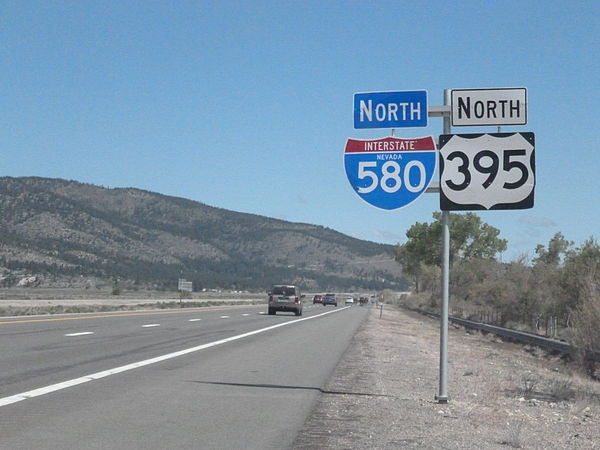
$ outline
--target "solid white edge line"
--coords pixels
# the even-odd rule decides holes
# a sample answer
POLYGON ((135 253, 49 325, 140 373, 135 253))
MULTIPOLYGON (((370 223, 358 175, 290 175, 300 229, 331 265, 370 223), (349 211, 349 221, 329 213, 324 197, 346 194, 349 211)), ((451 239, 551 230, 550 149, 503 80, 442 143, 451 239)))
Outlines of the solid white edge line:
POLYGON ((241 339, 295 323, 313 319, 344 310, 350 307, 343 307, 338 309, 307 317, 277 324, 264 328, 245 333, 220 340, 171 353, 115 368, 95 373, 78 378, 39 388, 22 393, 7 397, 0 398, 0 407, 47 394, 81 384, 138 368, 167 360, 241 339))

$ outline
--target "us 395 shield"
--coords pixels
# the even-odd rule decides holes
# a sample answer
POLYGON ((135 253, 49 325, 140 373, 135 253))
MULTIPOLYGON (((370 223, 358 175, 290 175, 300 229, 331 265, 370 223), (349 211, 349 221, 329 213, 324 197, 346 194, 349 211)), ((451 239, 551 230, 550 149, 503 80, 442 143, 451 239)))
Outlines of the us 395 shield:
POLYGON ((389 210, 401 208, 416 200, 427 188, 431 182, 436 165, 436 148, 435 141, 432 136, 417 138, 405 138, 389 137, 373 140, 348 139, 345 147, 344 160, 346 174, 353 189, 364 201, 378 208, 389 210))
POLYGON ((440 135, 440 208, 445 211, 460 210, 503 209, 525 209, 533 207, 535 182, 535 141, 534 132, 516 133, 462 134, 440 135))

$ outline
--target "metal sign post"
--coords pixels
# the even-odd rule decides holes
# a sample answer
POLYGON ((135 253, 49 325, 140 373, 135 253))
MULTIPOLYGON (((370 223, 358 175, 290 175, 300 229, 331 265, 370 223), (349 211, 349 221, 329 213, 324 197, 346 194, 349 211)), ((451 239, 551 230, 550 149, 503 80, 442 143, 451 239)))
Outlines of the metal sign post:
POLYGON ((440 193, 440 208, 442 212, 442 277, 440 315, 440 354, 439 391, 435 398, 440 403, 448 403, 448 321, 450 246, 449 210, 498 209, 524 209, 533 207, 535 180, 535 141, 533 133, 500 133, 500 125, 523 125, 527 123, 527 93, 525 88, 494 88, 490 89, 444 89, 444 106, 440 108, 430 108, 430 115, 443 116, 443 132, 439 144, 439 162, 440 183, 436 190, 433 186, 427 191, 440 193), (452 125, 457 126, 498 126, 498 134, 451 135, 452 125))
MULTIPOLYGON (((448 325, 449 291, 449 266, 450 246, 449 211, 442 211, 442 253, 441 264, 442 268, 441 291, 440 320, 440 346, 439 369, 439 390, 435 398, 438 403, 448 403, 448 325)), ((450 101, 451 89, 444 89, 444 106, 429 106, 429 117, 443 117, 443 134, 451 134, 451 110, 450 101)), ((432 184, 426 191, 428 193, 440 193, 440 186, 432 184)))
MULTIPOLYGON (((449 294, 449 256, 450 242, 449 215, 449 211, 442 211, 442 274, 440 324, 440 352, 439 375, 439 390, 436 399, 439 403, 448 403, 448 393, 447 389, 448 381, 448 316, 449 294)), ((443 116, 443 128, 444 134, 451 134, 451 116, 443 116)), ((448 106, 450 102, 450 90, 446 89, 444 92, 444 105, 448 106)))
MULTIPOLYGON (((433 138, 398 138, 394 136, 394 127, 404 127, 427 126, 427 117, 443 117, 443 134, 451 134, 451 90, 447 88, 444 92, 444 106, 428 106, 426 102, 426 91, 355 94, 355 128, 392 128, 392 137, 370 140, 348 139, 345 151, 345 162, 346 174, 354 190, 361 198, 377 208, 392 210, 400 208, 410 203, 423 193, 440 193, 440 187, 431 185, 431 176, 437 165, 430 158, 438 153, 433 138), (419 117, 419 121, 407 120, 404 113, 398 117, 397 112, 401 106, 406 109, 409 104, 414 114, 426 111, 425 117, 419 117), (401 157, 405 173, 390 165, 401 157), (404 120, 387 120, 391 117, 395 119, 400 117, 404 120), (378 176, 380 170, 382 177, 378 176)), ((449 250, 450 246, 449 211, 442 211, 442 286, 440 324, 439 392, 435 397, 439 403, 448 403, 448 314, 449 292, 449 250)), ((380 317, 384 307, 381 303, 380 317)))

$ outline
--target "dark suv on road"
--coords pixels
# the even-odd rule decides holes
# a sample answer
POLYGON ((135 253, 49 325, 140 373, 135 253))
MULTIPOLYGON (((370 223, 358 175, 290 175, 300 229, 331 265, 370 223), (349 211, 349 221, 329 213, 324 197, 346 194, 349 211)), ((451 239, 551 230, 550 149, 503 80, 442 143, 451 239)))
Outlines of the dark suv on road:
POLYGON ((323 305, 325 306, 329 305, 333 305, 337 307, 338 303, 337 302, 337 298, 335 294, 326 294, 324 297, 323 301, 323 305))
POLYGON ((274 315, 278 311, 285 311, 294 312, 296 316, 301 316, 303 307, 303 299, 305 296, 300 293, 300 289, 296 286, 290 285, 277 284, 272 287, 270 291, 268 291, 268 315, 274 315))

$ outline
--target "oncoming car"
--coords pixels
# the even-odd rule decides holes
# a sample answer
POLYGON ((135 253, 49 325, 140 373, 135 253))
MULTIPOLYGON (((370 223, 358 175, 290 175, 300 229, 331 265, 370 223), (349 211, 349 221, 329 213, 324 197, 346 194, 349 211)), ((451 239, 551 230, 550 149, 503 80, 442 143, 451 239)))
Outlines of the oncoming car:
POLYGON ((272 289, 268 293, 268 315, 275 315, 277 311, 294 312, 297 317, 302 315, 303 304, 302 300, 305 296, 300 294, 300 290, 297 286, 291 285, 273 285, 272 289))

